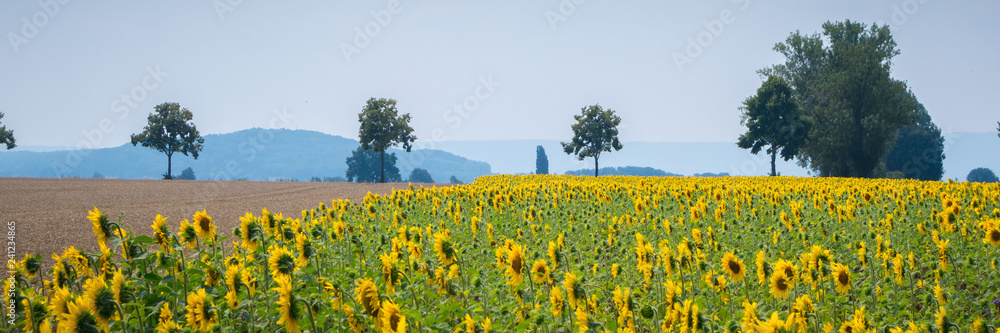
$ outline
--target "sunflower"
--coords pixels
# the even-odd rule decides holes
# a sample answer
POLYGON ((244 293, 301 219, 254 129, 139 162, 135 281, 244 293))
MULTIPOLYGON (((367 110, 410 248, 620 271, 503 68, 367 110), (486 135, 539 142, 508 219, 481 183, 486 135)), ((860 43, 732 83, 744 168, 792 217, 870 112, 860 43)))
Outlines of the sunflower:
POLYGON ((50 329, 50 325, 43 324, 36 328, 35 323, 40 321, 48 316, 48 310, 44 303, 44 298, 32 298, 33 292, 28 291, 30 293, 21 299, 21 305, 23 306, 24 314, 24 331, 29 332, 45 331, 46 329, 50 329))
POLYGON ((109 236, 111 233, 111 225, 108 216, 101 213, 97 207, 95 206, 93 210, 89 212, 87 219, 91 221, 94 235, 98 238, 98 242, 106 246, 108 241, 109 236))
POLYGON ((903 279, 905 272, 904 262, 904 258, 901 254, 897 254, 893 259, 893 264, 894 280, 898 285, 902 286, 904 283, 903 279))
POLYGON ((207 214, 205 209, 201 211, 197 212, 193 215, 194 226, 197 234, 201 239, 206 240, 214 240, 216 235, 216 226, 212 222, 212 217, 207 214))
POLYGON ((562 317, 563 309, 565 305, 565 299, 561 290, 559 287, 552 287, 551 290, 549 300, 550 298, 551 305, 550 309, 552 312, 554 317, 562 317))
POLYGON ((775 270, 770 279, 770 293, 776 298, 783 299, 787 298, 790 290, 792 286, 792 281, 788 279, 784 270, 775 270))
POLYGON ((456 253, 452 243, 450 241, 450 236, 448 232, 439 232, 434 234, 435 244, 434 242, 434 247, 436 255, 440 264, 444 266, 449 266, 455 261, 456 253))
POLYGON ((269 250, 270 258, 268 259, 269 267, 272 276, 276 278, 280 276, 287 276, 292 274, 296 268, 296 259, 286 247, 282 246, 273 246, 273 244, 269 250))
POLYGON ((757 267, 757 272, 756 272, 758 279, 758 284, 762 286, 767 284, 768 278, 768 274, 770 273, 771 269, 770 265, 766 261, 765 254, 763 250, 757 252, 755 259, 755 263, 757 267))
POLYGON ((731 279, 735 281, 743 281, 746 276, 745 267, 744 263, 740 260, 736 258, 733 252, 727 252, 722 259, 722 265, 725 271, 729 273, 731 279))
POLYGON ((168 333, 180 330, 179 329, 178 325, 174 322, 172 313, 169 307, 170 302, 163 302, 160 312, 157 326, 155 330, 160 333, 168 333))
POLYGON ((50 295, 50 299, 48 309, 52 316, 58 318, 62 315, 69 313, 68 304, 71 298, 71 294, 67 288, 58 285, 53 287, 53 289, 50 295))
POLYGON ((389 300, 381 303, 381 307, 378 320, 379 320, 382 333, 401 333, 406 332, 406 319, 401 312, 397 304, 389 300))
POLYGON ((365 313, 377 318, 377 316, 381 307, 378 289, 372 280, 368 279, 361 279, 357 281, 357 286, 355 290, 356 299, 359 304, 361 304, 365 313))
POLYGON ((344 305, 342 308, 344 314, 353 333, 362 333, 362 328, 360 322, 354 314, 352 307, 348 305, 344 305))
POLYGON ((99 325, 98 319, 95 310, 93 300, 86 297, 79 297, 74 301, 67 304, 68 312, 60 315, 57 331, 62 332, 66 332, 97 333, 103 330, 99 325))
POLYGON ((868 326, 868 322, 865 317, 865 308, 867 308, 863 306, 858 309, 856 309, 853 318, 849 321, 845 321, 841 326, 839 332, 842 333, 853 333, 866 332, 868 326))
POLYGON ((576 307, 575 313, 575 318, 579 333, 584 333, 588 331, 590 325, 589 319, 589 315, 586 308, 586 305, 581 305, 576 307))
POLYGON ((984 238, 983 242, 989 244, 993 246, 1000 246, 1000 231, 997 227, 993 227, 988 229, 987 228, 984 238))
POLYGON ((259 240, 263 238, 263 231, 261 230, 261 226, 257 221, 250 213, 246 213, 244 216, 239 218, 240 222, 240 228, 241 246, 249 252, 255 252, 259 245, 259 240))
POLYGON ((162 252, 170 253, 171 249, 170 244, 170 239, 171 235, 166 223, 167 218, 159 214, 157 214, 152 225, 151 226, 154 231, 154 237, 162 252))
POLYGON ((793 283, 796 280, 797 272, 797 267, 789 261, 783 259, 779 259, 774 266, 774 272, 781 271, 785 274, 786 279, 793 283))
POLYGON ((514 243, 507 252, 507 256, 509 265, 507 267, 504 274, 508 278, 507 285, 518 286, 522 284, 524 276, 524 268, 525 266, 523 254, 523 246, 514 243))
POLYGON ((185 318, 187 327, 203 332, 209 332, 217 322, 217 318, 214 314, 212 302, 208 297, 204 288, 200 288, 190 293, 187 297, 185 318))
POLYGON ((552 264, 553 269, 557 268, 559 264, 562 260, 562 254, 559 250, 558 245, 554 242, 549 241, 548 245, 547 254, 552 264))
POLYGON ((619 264, 615 263, 616 264, 612 264, 611 271, 612 277, 617 278, 619 274, 620 276, 621 271, 621 267, 619 264))
POLYGON ((630 288, 626 288, 623 290, 617 286, 613 292, 613 300, 616 307, 618 309, 622 312, 629 311, 634 311, 635 306, 634 301, 632 297, 630 288))
POLYGON ((851 288, 851 282, 850 271, 848 266, 840 264, 835 263, 831 265, 833 268, 833 279, 837 292, 842 294, 846 294, 851 288))
POLYGON ((197 232, 194 226, 190 224, 188 220, 182 220, 178 234, 182 243, 189 249, 195 249, 197 237, 197 232))
POLYGON ((117 306, 114 293, 106 283, 102 277, 88 279, 85 283, 85 291, 83 297, 89 300, 93 308, 92 312, 96 315, 98 322, 98 326, 102 328, 107 328, 110 321, 120 319, 119 314, 117 310, 117 306))
POLYGON ((574 273, 567 272, 564 278, 563 285, 566 290, 569 301, 569 303, 572 308, 576 308, 579 300, 585 300, 585 297, 582 286, 580 286, 579 282, 576 277, 574 273))
POLYGON ((951 324, 949 319, 947 315, 947 311, 944 306, 940 306, 938 310, 935 315, 935 323, 937 327, 939 333, 948 333, 951 328, 951 324))
POLYGON ((297 303, 293 294, 292 284, 290 275, 276 277, 275 280, 278 286, 272 289, 274 291, 278 293, 279 297, 276 303, 278 306, 281 317, 276 324, 280 325, 284 324, 287 332, 296 333, 300 331, 298 321, 301 317, 300 308, 297 303))
POLYGON ((743 316, 739 325, 742 326, 744 332, 753 332, 758 331, 758 327, 761 323, 759 316, 757 312, 757 302, 751 303, 747 300, 744 300, 742 304, 743 308, 743 316))
POLYGON ((482 333, 488 333, 492 332, 492 324, 490 318, 486 318, 481 321, 482 333))
POLYGON ((987 333, 987 327, 986 327, 982 318, 977 317, 974 321, 972 325, 971 324, 970 332, 975 333, 987 333))
POLYGON ((386 294, 394 294, 394 287, 400 283, 399 268, 399 256, 398 252, 392 252, 388 254, 381 254, 379 258, 382 264, 381 268, 383 280, 386 286, 386 294))
POLYGON ((112 277, 112 282, 111 287, 115 300, 120 304, 124 303, 122 297, 124 292, 126 288, 126 280, 120 267, 114 273, 112 277))
POLYGON ((551 276, 551 271, 547 264, 546 260, 536 260, 532 266, 531 273, 533 278, 535 282, 550 284, 553 282, 551 276))

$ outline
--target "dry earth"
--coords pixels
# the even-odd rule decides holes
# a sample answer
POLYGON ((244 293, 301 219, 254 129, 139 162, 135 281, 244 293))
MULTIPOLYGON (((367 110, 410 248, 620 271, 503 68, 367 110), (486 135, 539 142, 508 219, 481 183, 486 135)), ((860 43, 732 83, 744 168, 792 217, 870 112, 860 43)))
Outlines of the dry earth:
POLYGON ((6 224, 14 224, 15 253, 19 260, 29 253, 41 253, 46 267, 51 261, 51 255, 71 245, 91 253, 99 249, 87 215, 95 205, 115 222, 123 212, 122 226, 133 233, 152 235, 151 225, 157 213, 168 217, 168 224, 175 232, 182 219, 190 219, 195 212, 205 208, 222 235, 231 235, 232 229, 240 224, 238 218, 248 212, 259 215, 263 207, 274 213, 282 213, 287 217, 301 217, 301 211, 317 207, 321 202, 329 204, 333 199, 348 199, 359 204, 368 192, 385 194, 394 189, 407 189, 408 183, 376 184, 281 182, 223 181, 67 179, 19 178, 0 178, 0 219, 6 224))

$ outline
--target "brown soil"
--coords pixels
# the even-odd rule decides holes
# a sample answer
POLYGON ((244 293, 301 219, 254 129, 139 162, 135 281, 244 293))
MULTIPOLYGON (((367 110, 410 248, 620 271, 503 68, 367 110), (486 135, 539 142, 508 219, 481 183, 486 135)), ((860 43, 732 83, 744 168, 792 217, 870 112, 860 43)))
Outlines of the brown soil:
POLYGON ((0 178, 0 223, 8 224, 7 230, 9 236, 10 224, 14 226, 14 253, 19 261, 26 254, 42 253, 44 263, 49 263, 52 255, 71 245, 90 253, 97 251, 98 247, 87 213, 96 206, 114 222, 123 212, 122 226, 134 234, 152 235, 151 225, 157 213, 166 216, 168 225, 176 232, 182 219, 190 220, 195 212, 206 208, 221 235, 231 235, 232 229, 240 224, 238 218, 248 212, 259 216, 263 207, 275 214, 280 213, 287 217, 300 218, 302 210, 316 208, 321 202, 329 205, 333 199, 348 199, 359 204, 367 193, 387 194, 393 189, 407 189, 408 183, 376 184, 281 182, 223 181, 67 179, 17 178, 0 178))

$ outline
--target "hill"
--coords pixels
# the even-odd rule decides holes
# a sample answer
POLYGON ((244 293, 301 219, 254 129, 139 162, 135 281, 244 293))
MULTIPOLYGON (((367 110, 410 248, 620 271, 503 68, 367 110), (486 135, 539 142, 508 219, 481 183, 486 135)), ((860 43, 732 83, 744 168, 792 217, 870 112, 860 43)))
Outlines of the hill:
MULTIPOLYGON (((205 135, 205 147, 198 160, 176 153, 173 160, 173 173, 178 176, 183 168, 192 167, 198 179, 227 180, 241 179, 256 180, 292 179, 306 181, 313 177, 344 177, 346 170, 346 159, 360 144, 355 140, 313 131, 299 130, 254 128, 226 134, 205 135)), ((109 178, 132 179, 159 179, 166 169, 166 156, 151 149, 126 144, 118 147, 86 150, 38 151, 10 151, 0 153, 0 177, 70 177, 89 178, 97 173, 109 178)), ((410 153, 392 148, 399 158, 398 167, 404 177, 417 167, 427 169, 435 180, 446 182, 453 174, 463 182, 470 182, 477 177, 491 173, 490 165, 438 150, 415 150, 410 153)))
MULTIPOLYGON (((599 175, 614 176, 662 176, 660 177, 671 176, 675 177, 683 175, 666 172, 662 170, 649 167, 626 166, 624 167, 601 167, 599 175)), ((579 170, 567 171, 564 173, 568 175, 587 176, 592 176, 594 173, 594 169, 581 169, 579 170)))

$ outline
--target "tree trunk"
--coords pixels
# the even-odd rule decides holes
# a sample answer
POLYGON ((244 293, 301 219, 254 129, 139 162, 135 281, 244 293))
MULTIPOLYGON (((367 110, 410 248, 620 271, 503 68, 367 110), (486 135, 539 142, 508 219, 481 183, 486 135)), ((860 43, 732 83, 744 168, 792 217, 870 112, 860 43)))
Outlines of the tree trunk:
POLYGON ((598 172, 599 170, 598 165, 598 161, 599 157, 597 156, 595 156, 595 177, 598 177, 598 172))
POLYGON ((172 157, 172 153, 168 153, 167 155, 168 159, 168 169, 167 174, 165 178, 168 179, 172 179, 172 171, 171 167, 172 163, 171 164, 172 157))
POLYGON ((380 154, 380 183, 385 183, 384 174, 384 149, 380 154))
POLYGON ((772 177, 776 176, 776 168, 775 164, 776 162, 776 154, 777 150, 773 145, 770 150, 771 150, 771 175, 772 177))

